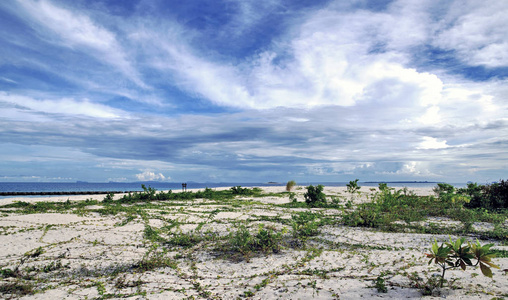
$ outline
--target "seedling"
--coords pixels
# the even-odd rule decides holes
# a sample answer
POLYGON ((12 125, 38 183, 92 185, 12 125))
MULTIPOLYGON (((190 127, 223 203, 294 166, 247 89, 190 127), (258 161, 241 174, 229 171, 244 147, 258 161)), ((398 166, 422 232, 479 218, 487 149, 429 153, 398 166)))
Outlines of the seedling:
POLYGON ((489 250, 494 244, 481 245, 479 242, 473 243, 468 242, 468 245, 463 245, 465 241, 465 238, 460 238, 454 242, 450 238, 450 242, 441 244, 439 247, 436 240, 432 245, 430 254, 425 255, 430 258, 429 265, 433 262, 439 265, 442 270, 440 287, 443 287, 444 279, 446 270, 460 267, 462 270, 466 270, 467 266, 471 266, 473 267, 479 265, 483 275, 492 278, 493 275, 490 267, 496 268, 500 268, 491 262, 491 259, 497 255, 489 250), (473 265, 472 259, 478 260, 473 265))

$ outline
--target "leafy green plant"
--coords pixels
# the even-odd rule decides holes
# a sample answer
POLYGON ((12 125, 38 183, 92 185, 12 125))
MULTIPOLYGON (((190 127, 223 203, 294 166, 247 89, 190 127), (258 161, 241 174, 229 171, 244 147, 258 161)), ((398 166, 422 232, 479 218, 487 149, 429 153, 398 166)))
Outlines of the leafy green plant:
POLYGON ((264 224, 260 224, 259 229, 258 227, 258 232, 255 237, 255 248, 260 250, 265 253, 271 252, 278 253, 281 247, 280 243, 282 239, 282 232, 276 232, 273 228, 269 227, 265 227, 264 224))
POLYGON ((274 228, 263 225, 265 224, 260 224, 256 234, 253 236, 245 225, 241 225, 238 230, 229 234, 225 247, 225 249, 229 249, 235 252, 239 252, 244 258, 248 260, 252 252, 259 251, 266 253, 272 252, 276 253, 280 251, 282 238, 285 231, 277 232, 274 228))
POLYGON ((390 189, 387 184, 388 183, 379 183, 378 186, 379 190, 383 192, 386 191, 388 191, 390 189))
POLYGON ((315 187, 311 185, 307 187, 307 191, 304 195, 305 201, 308 206, 315 207, 321 205, 326 204, 326 195, 322 192, 324 188, 324 186, 323 185, 319 185, 315 187))
POLYGON ((103 200, 103 203, 112 203, 113 201, 114 193, 108 193, 103 200))
POLYGON ((251 234, 245 225, 241 225, 237 231, 230 233, 228 238, 230 247, 233 251, 241 253, 244 257, 248 257, 252 249, 252 244, 255 242, 251 234))
POLYGON ((479 185, 476 183, 469 183, 466 188, 459 189, 457 193, 468 196, 472 199, 469 203, 465 204, 466 207, 471 208, 483 208, 487 209, 491 211, 508 208, 508 180, 501 180, 497 182, 490 185, 479 185))
POLYGON ((289 192, 294 188, 295 185, 296 187, 296 182, 293 180, 291 180, 287 182, 286 187, 286 191, 289 192))
POLYGON ((441 283, 440 282, 439 276, 432 276, 428 277, 425 279, 420 276, 419 276, 417 272, 414 272, 410 274, 405 274, 408 278, 410 282, 410 286, 419 289, 423 296, 430 296, 434 294, 434 293, 439 287, 441 283))
POLYGON ((344 214, 343 219, 344 224, 355 227, 371 227, 375 228, 380 226, 384 219, 379 206, 374 203, 361 203, 355 211, 344 214))
POLYGON ((347 191, 352 194, 353 194, 359 191, 361 187, 358 184, 359 179, 355 179, 354 181, 350 181, 346 186, 347 186, 347 191))
POLYGON ((450 237, 449 243, 442 243, 440 247, 436 241, 432 244, 431 253, 425 255, 430 258, 429 265, 433 262, 440 266, 442 270, 440 287, 444 286, 443 285, 446 270, 460 267, 462 270, 466 270, 467 266, 475 266, 479 265, 481 270, 482 274, 488 277, 492 277, 492 272, 490 267, 499 268, 499 267, 491 262, 491 260, 496 254, 489 250, 494 244, 481 245, 479 242, 473 243, 468 242, 468 244, 464 246, 465 238, 460 238, 453 242, 450 237), (473 258, 477 260, 475 264, 472 263, 473 258))
POLYGON ((438 196, 440 196, 443 194, 452 194, 455 192, 455 188, 451 185, 446 183, 438 183, 436 187, 433 188, 434 193, 438 196))
POLYGON ((290 203, 294 204, 298 203, 297 202, 296 194, 293 192, 289 192, 289 197, 290 203))
POLYGON ((318 219, 318 215, 314 213, 308 212, 300 212, 295 215, 292 215, 292 223, 291 221, 292 229, 293 238, 294 237, 304 242, 311 236, 315 236, 319 234, 319 226, 321 225, 318 219))
POLYGON ((374 286, 377 290, 378 292, 383 293, 387 293, 388 291, 387 287, 386 286, 384 278, 381 275, 376 278, 375 286, 374 286))

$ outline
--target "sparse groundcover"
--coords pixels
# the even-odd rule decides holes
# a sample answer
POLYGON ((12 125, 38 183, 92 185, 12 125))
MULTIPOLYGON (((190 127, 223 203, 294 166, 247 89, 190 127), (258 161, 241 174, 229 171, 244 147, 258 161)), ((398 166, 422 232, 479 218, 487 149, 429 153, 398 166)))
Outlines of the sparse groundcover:
MULTIPOLYGON (((147 186, 141 192, 123 195, 108 195, 102 200, 21 202, 0 206, 0 238, 5 251, 0 256, 0 297, 16 298, 37 293, 42 296, 52 290, 77 298, 94 298, 157 297, 183 299, 235 299, 240 297, 293 299, 318 297, 329 298, 379 297, 386 298, 400 297, 401 293, 410 298, 453 291, 447 298, 473 297, 482 298, 506 297, 508 259, 506 253, 507 237, 507 213, 505 209, 488 207, 470 208, 468 200, 474 197, 474 186, 465 192, 446 185, 436 186, 436 196, 422 196, 405 189, 393 189, 383 185, 369 192, 359 192, 351 181, 351 187, 327 188, 320 186, 287 192, 284 186, 267 188, 266 192, 253 188, 234 187, 220 191, 209 189, 193 192, 159 192, 147 186), (449 242, 428 251, 430 240, 446 240, 451 233, 455 242, 449 242), (467 236, 469 240, 488 238, 489 241, 467 243, 456 236, 467 236), (496 284, 488 284, 478 273, 493 276, 496 284), (429 265, 424 253, 435 256, 432 261, 439 263, 429 265), (462 261, 467 268, 467 276, 457 273, 463 266, 462 261), (347 198, 351 196, 342 206, 338 197, 347 198)), ((489 203, 501 203, 493 195, 498 192, 489 192, 489 203)), ((488 191, 503 189, 497 186, 488 191)))

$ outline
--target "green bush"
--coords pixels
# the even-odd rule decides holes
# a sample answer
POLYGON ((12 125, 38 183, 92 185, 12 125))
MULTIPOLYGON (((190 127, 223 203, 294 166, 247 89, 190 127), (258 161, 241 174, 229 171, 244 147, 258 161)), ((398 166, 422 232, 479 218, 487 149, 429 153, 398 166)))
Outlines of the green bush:
POLYGON ((344 214, 343 219, 344 224, 349 226, 356 227, 369 227, 376 228, 380 226, 384 222, 384 218, 381 212, 380 206, 375 203, 364 203, 360 204, 356 210, 348 213, 344 214))
POLYGON ((508 208, 508 180, 500 180, 499 182, 493 183, 489 185, 479 185, 476 183, 469 183, 466 188, 462 188, 457 190, 457 194, 468 196, 471 200, 469 202, 464 204, 465 207, 470 208, 484 208, 490 211, 504 209, 508 208))
POLYGON ((355 179, 354 181, 350 181, 346 186, 347 186, 347 191, 352 194, 359 191, 361 187, 358 184, 359 179, 355 179))
POLYGON ((307 191, 304 195, 305 201, 308 206, 315 207, 321 205, 326 204, 326 195, 322 192, 324 188, 324 186, 323 185, 319 185, 315 187, 311 185, 307 187, 307 191))
POLYGON ((437 196, 441 196, 443 194, 452 194, 455 192, 455 188, 451 185, 446 183, 438 183, 436 187, 433 188, 433 190, 437 196))
POLYGON ((291 180, 287 182, 286 187, 286 191, 289 192, 293 189, 294 186, 296 186, 296 182, 293 180, 291 180))
POLYGON ((388 191, 389 189, 389 188, 387 184, 388 183, 379 183, 378 187, 380 191, 385 192, 383 191, 388 191))

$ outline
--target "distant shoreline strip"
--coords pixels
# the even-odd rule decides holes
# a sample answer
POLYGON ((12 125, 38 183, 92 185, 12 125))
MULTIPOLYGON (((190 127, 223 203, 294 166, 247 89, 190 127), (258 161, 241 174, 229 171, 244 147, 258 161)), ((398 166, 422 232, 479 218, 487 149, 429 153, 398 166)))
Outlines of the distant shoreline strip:
POLYGON ((0 192, 0 196, 25 196, 46 195, 83 195, 104 194, 108 194, 112 193, 114 194, 125 193, 129 193, 140 192, 138 191, 58 191, 54 192, 0 192))

